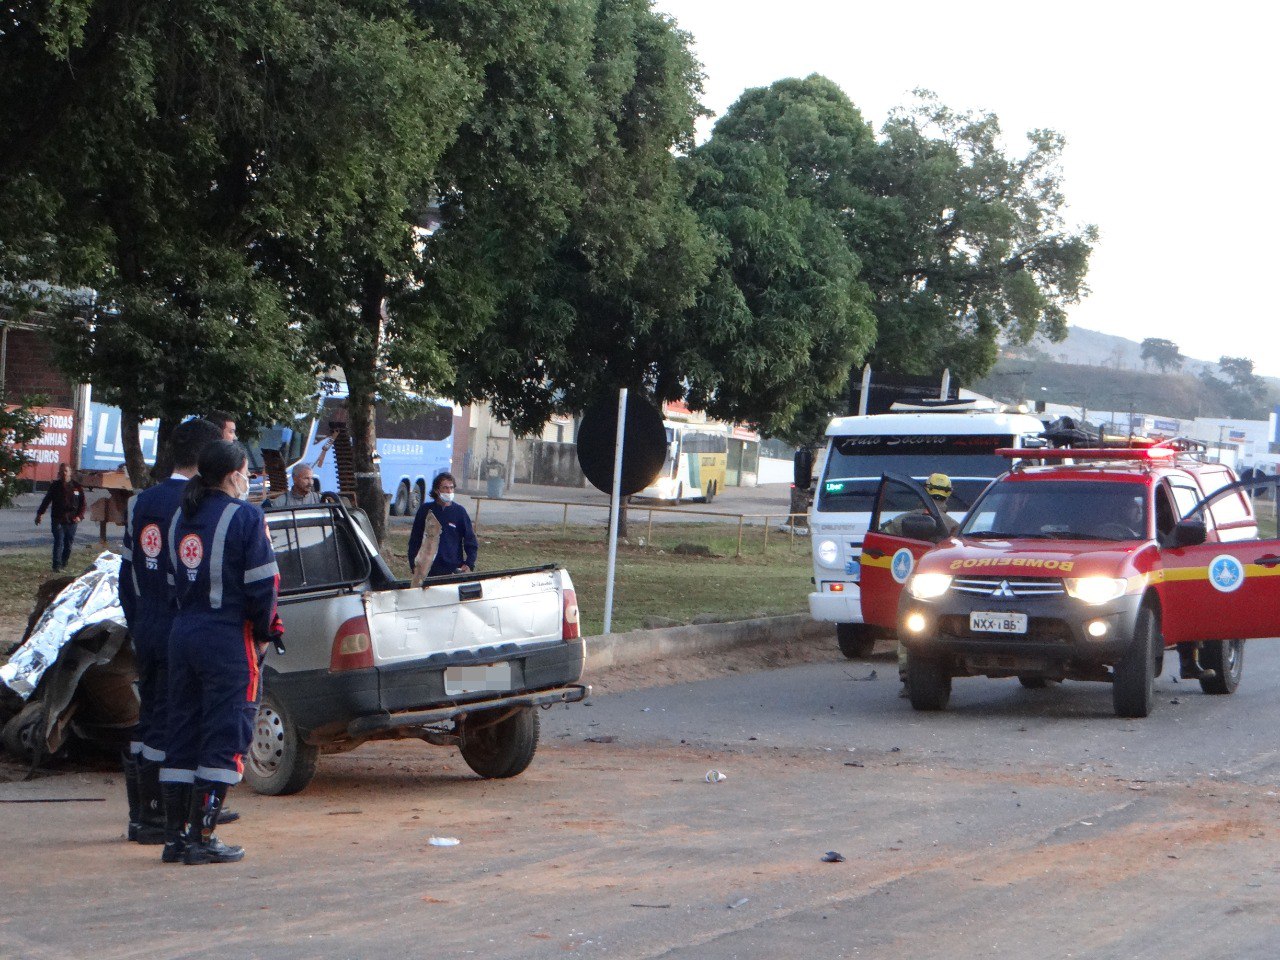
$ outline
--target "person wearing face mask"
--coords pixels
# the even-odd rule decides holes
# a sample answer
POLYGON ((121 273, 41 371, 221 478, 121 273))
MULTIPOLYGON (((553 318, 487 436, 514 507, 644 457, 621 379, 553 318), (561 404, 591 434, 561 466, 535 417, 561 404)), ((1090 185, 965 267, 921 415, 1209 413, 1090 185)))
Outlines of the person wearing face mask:
POLYGON ((454 501, 456 483, 452 474, 446 472, 438 475, 432 483, 431 498, 419 508, 409 537, 408 560, 417 575, 425 564, 427 556, 434 556, 425 575, 431 577, 473 571, 477 562, 478 544, 470 517, 465 509, 454 501), (433 555, 428 551, 421 550, 429 520, 433 531, 438 524, 438 545, 433 555))
POLYGON ((276 613, 279 573, 261 509, 245 501, 249 488, 247 456, 243 445, 218 439, 200 453, 197 475, 187 483, 180 510, 175 514, 167 541, 167 569, 172 578, 175 609, 169 647, 168 734, 160 780, 164 786, 165 830, 162 861, 189 865, 238 861, 244 857, 243 848, 226 845, 213 834, 229 788, 242 779, 244 755, 251 740, 259 688, 259 664, 270 642, 282 651, 283 628, 276 613))

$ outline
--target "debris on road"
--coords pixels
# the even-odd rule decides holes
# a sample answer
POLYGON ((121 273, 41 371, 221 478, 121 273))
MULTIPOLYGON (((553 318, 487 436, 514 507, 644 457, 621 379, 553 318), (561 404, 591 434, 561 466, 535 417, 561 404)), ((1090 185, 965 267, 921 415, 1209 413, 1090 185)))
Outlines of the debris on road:
POLYGON ((670 903, 658 904, 636 903, 631 903, 630 906, 636 908, 664 909, 668 909, 672 906, 670 903))
POLYGON ((428 841, 429 845, 440 847, 452 847, 460 844, 460 840, 452 837, 445 837, 431 836, 428 841))
POLYGON ((749 902, 749 898, 743 898, 739 899, 732 903, 727 905, 727 909, 735 909, 743 906, 749 902))
POLYGON ((833 851, 827 851, 821 858, 822 862, 835 863, 846 862, 846 857, 836 851, 832 850, 833 851))
POLYGON ((727 779, 727 776, 718 770, 712 769, 707 772, 704 778, 707 783, 718 783, 727 779))
POLYGON ((612 735, 603 735, 584 738, 583 742, 590 743, 607 744, 615 742, 616 738, 612 735))
POLYGON ((866 767, 864 763, 860 761, 847 761, 842 765, 849 767, 855 767, 859 768, 866 767))

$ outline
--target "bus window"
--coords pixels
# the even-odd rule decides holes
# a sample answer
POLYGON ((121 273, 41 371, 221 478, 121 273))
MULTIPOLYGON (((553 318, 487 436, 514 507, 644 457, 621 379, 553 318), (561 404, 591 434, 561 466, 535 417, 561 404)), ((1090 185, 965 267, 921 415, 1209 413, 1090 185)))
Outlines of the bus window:
POLYGON ((375 415, 375 428, 379 437, 393 437, 403 440, 441 441, 451 436, 453 424, 453 407, 430 403, 419 408, 408 418, 394 421, 383 404, 377 404, 375 415))

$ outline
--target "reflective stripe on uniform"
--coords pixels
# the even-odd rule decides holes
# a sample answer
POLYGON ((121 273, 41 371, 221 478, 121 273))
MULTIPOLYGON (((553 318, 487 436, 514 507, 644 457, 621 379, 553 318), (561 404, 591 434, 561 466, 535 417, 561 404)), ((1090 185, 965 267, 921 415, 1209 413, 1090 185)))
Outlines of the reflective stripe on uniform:
POLYGON ((242 777, 241 771, 200 766, 194 772, 194 777, 207 781, 234 785, 239 783, 242 777))
POLYGON ((279 571, 277 563, 273 561, 245 571, 244 582, 246 585, 260 580, 269 579, 277 576, 279 571))
POLYGON ((137 576, 136 566, 133 566, 133 555, 132 546, 134 534, 134 522, 135 512, 138 495, 136 494, 129 499, 127 513, 125 531, 126 529, 125 545, 123 550, 124 558, 131 563, 130 575, 135 597, 141 597, 141 592, 137 576))
POLYGON ((159 775, 159 780, 163 783, 176 783, 193 784, 195 780, 195 770, 191 769, 169 768, 161 768, 159 775))
POLYGON ((229 527, 234 515, 240 508, 240 504, 233 502, 226 506, 219 520, 214 533, 209 562, 210 587, 209 592, 210 610, 221 610, 223 597, 223 559, 229 527))
POLYGON ((162 762, 166 759, 166 755, 165 751, 150 747, 144 744, 140 752, 143 759, 154 762, 162 762))
POLYGON ((178 561, 176 549, 176 532, 178 523, 183 513, 182 507, 175 511, 169 529, 168 545, 170 560, 170 569, 167 575, 167 579, 170 586, 174 586, 175 582, 173 574, 178 568, 178 561))

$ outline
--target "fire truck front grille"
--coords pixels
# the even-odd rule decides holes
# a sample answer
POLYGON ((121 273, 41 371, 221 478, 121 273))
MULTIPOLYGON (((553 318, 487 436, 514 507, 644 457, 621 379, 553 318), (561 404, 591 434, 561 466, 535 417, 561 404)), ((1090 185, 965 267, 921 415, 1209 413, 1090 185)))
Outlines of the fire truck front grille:
POLYGON ((955 579, 952 584, 952 589, 969 595, 993 597, 1005 599, 1058 596, 1062 595, 1066 592, 1060 579, 1040 578, 964 577, 955 579))

